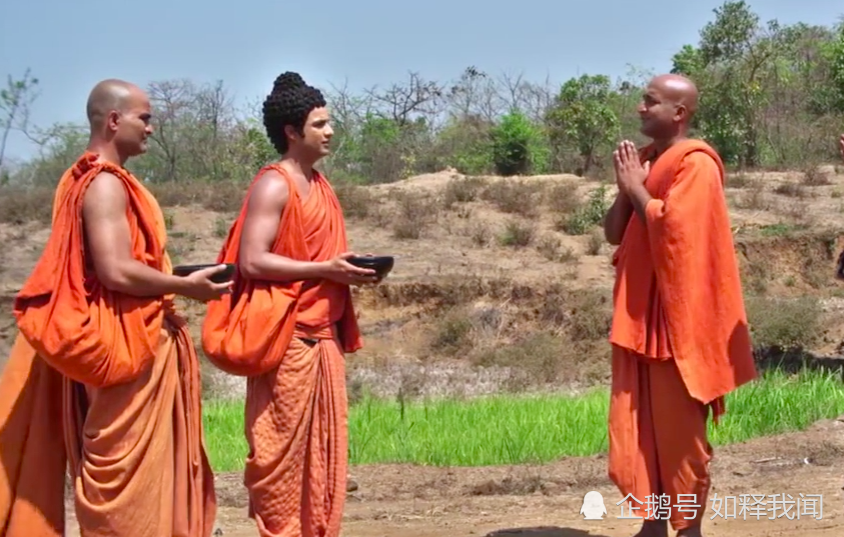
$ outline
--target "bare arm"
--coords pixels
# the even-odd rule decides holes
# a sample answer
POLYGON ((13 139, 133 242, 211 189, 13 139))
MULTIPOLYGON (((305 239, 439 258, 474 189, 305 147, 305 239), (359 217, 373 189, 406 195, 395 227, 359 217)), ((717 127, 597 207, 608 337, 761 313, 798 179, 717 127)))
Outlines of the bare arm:
POLYGON ((607 213, 604 220, 604 234, 607 241, 611 244, 616 246, 620 244, 623 238, 628 223, 633 211, 633 206, 629 198, 624 192, 620 191, 617 196, 613 204, 607 213))
POLYGON ((288 185, 278 172, 270 169, 256 184, 248 202, 247 213, 244 221, 240 247, 239 268, 242 274, 251 279, 290 281, 323 278, 326 274, 326 264, 318 262, 307 262, 295 260, 271 252, 278 228, 282 212, 289 198, 288 185))
POLYGON ((127 205, 127 194, 121 181, 112 174, 104 172, 94 178, 86 191, 83 201, 83 221, 88 247, 98 279, 109 290, 136 296, 162 296, 166 294, 177 294, 205 300, 212 295, 219 295, 226 288, 226 284, 212 284, 207 278, 214 270, 206 270, 184 278, 166 274, 143 263, 133 257, 130 228, 126 215, 127 205))
POLYGON ((652 197, 643 184, 634 184, 631 188, 627 195, 631 202, 636 213, 643 223, 647 224, 646 207, 652 198, 652 197))
POLYGON ((283 210, 289 198, 288 184, 278 172, 270 169, 256 184, 249 199, 241 237, 239 261, 239 271, 248 278, 275 281, 298 281, 310 279, 329 279, 346 284, 355 284, 370 283, 374 281, 374 270, 355 267, 344 260, 355 254, 347 252, 332 260, 319 262, 294 260, 271 252, 283 210))

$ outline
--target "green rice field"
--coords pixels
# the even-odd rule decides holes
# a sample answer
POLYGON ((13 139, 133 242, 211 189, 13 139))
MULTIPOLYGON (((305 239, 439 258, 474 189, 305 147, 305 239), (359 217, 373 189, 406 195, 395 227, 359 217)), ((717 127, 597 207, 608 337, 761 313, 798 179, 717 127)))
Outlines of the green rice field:
MULTIPOLYGON (((351 464, 404 462, 421 464, 471 466, 546 462, 569 456, 584 456, 604 452, 607 448, 606 424, 609 392, 605 387, 579 396, 551 395, 524 396, 504 395, 467 400, 436 400, 407 403, 366 398, 350 408, 350 438, 349 455, 351 464)), ((710 422, 711 442, 717 445, 744 441, 756 437, 803 429, 815 421, 844 414, 844 388, 839 375, 806 370, 800 374, 790 375, 776 371, 766 373, 754 383, 742 387, 727 397, 727 413, 716 427, 710 422)), ((214 471, 236 471, 242 469, 247 450, 244 434, 242 402, 209 402, 204 404, 204 418, 207 447, 214 471)))

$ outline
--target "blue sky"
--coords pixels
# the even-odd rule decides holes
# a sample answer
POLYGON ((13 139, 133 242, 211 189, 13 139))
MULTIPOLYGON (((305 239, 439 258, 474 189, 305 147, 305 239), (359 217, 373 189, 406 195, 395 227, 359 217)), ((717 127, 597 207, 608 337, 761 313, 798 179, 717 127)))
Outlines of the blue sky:
MULTIPOLYGON (((614 77, 626 75, 629 66, 658 71, 669 70, 671 55, 686 43, 697 43, 699 29, 713 17, 722 0, 624 2, 620 0, 594 0, 582 2, 539 0, 500 1, 436 0, 403 3, 380 0, 297 2, 246 0, 241 4, 211 0, 149 0, 133 3, 114 0, 3 0, 0 4, 0 75, 20 77, 27 67, 41 80, 41 94, 33 109, 33 121, 39 125, 84 120, 85 101, 92 85, 103 78, 118 77, 144 85, 154 80, 188 78, 201 83, 222 79, 240 103, 264 96, 279 72, 296 70, 312 85, 346 84, 353 90, 405 80, 409 71, 417 71, 427 79, 454 79, 470 64, 493 75, 509 72, 540 82, 547 77, 556 83, 584 73, 603 73, 614 77)), ((750 0, 750 7, 765 20, 776 18, 785 23, 834 24, 844 12, 841 0, 750 0)), ((13 158, 27 158, 35 149, 24 138, 14 135, 6 151, 13 158)))

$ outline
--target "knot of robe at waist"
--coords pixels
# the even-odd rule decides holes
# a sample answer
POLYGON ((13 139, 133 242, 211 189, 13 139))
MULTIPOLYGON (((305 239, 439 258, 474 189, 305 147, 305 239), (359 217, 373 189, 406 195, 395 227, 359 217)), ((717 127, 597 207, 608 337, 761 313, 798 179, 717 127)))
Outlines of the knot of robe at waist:
POLYGON ((336 323, 332 323, 322 328, 314 328, 302 325, 297 323, 294 332, 294 337, 307 340, 330 340, 338 338, 338 332, 336 323))

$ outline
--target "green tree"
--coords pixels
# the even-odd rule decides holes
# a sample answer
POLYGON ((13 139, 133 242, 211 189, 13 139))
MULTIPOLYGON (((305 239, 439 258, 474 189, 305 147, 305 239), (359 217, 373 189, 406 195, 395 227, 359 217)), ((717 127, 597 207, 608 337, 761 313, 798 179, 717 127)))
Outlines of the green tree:
POLYGON ((595 163, 600 148, 618 139, 620 135, 620 122, 610 103, 613 95, 610 80, 606 75, 584 75, 578 78, 572 78, 563 84, 553 106, 546 115, 552 143, 575 149, 582 160, 578 173, 586 175, 595 163))
POLYGON ((533 124, 527 116, 519 110, 514 108, 509 111, 491 131, 493 160, 497 173, 501 175, 525 174, 544 166, 541 139, 541 133, 537 126, 533 124))

